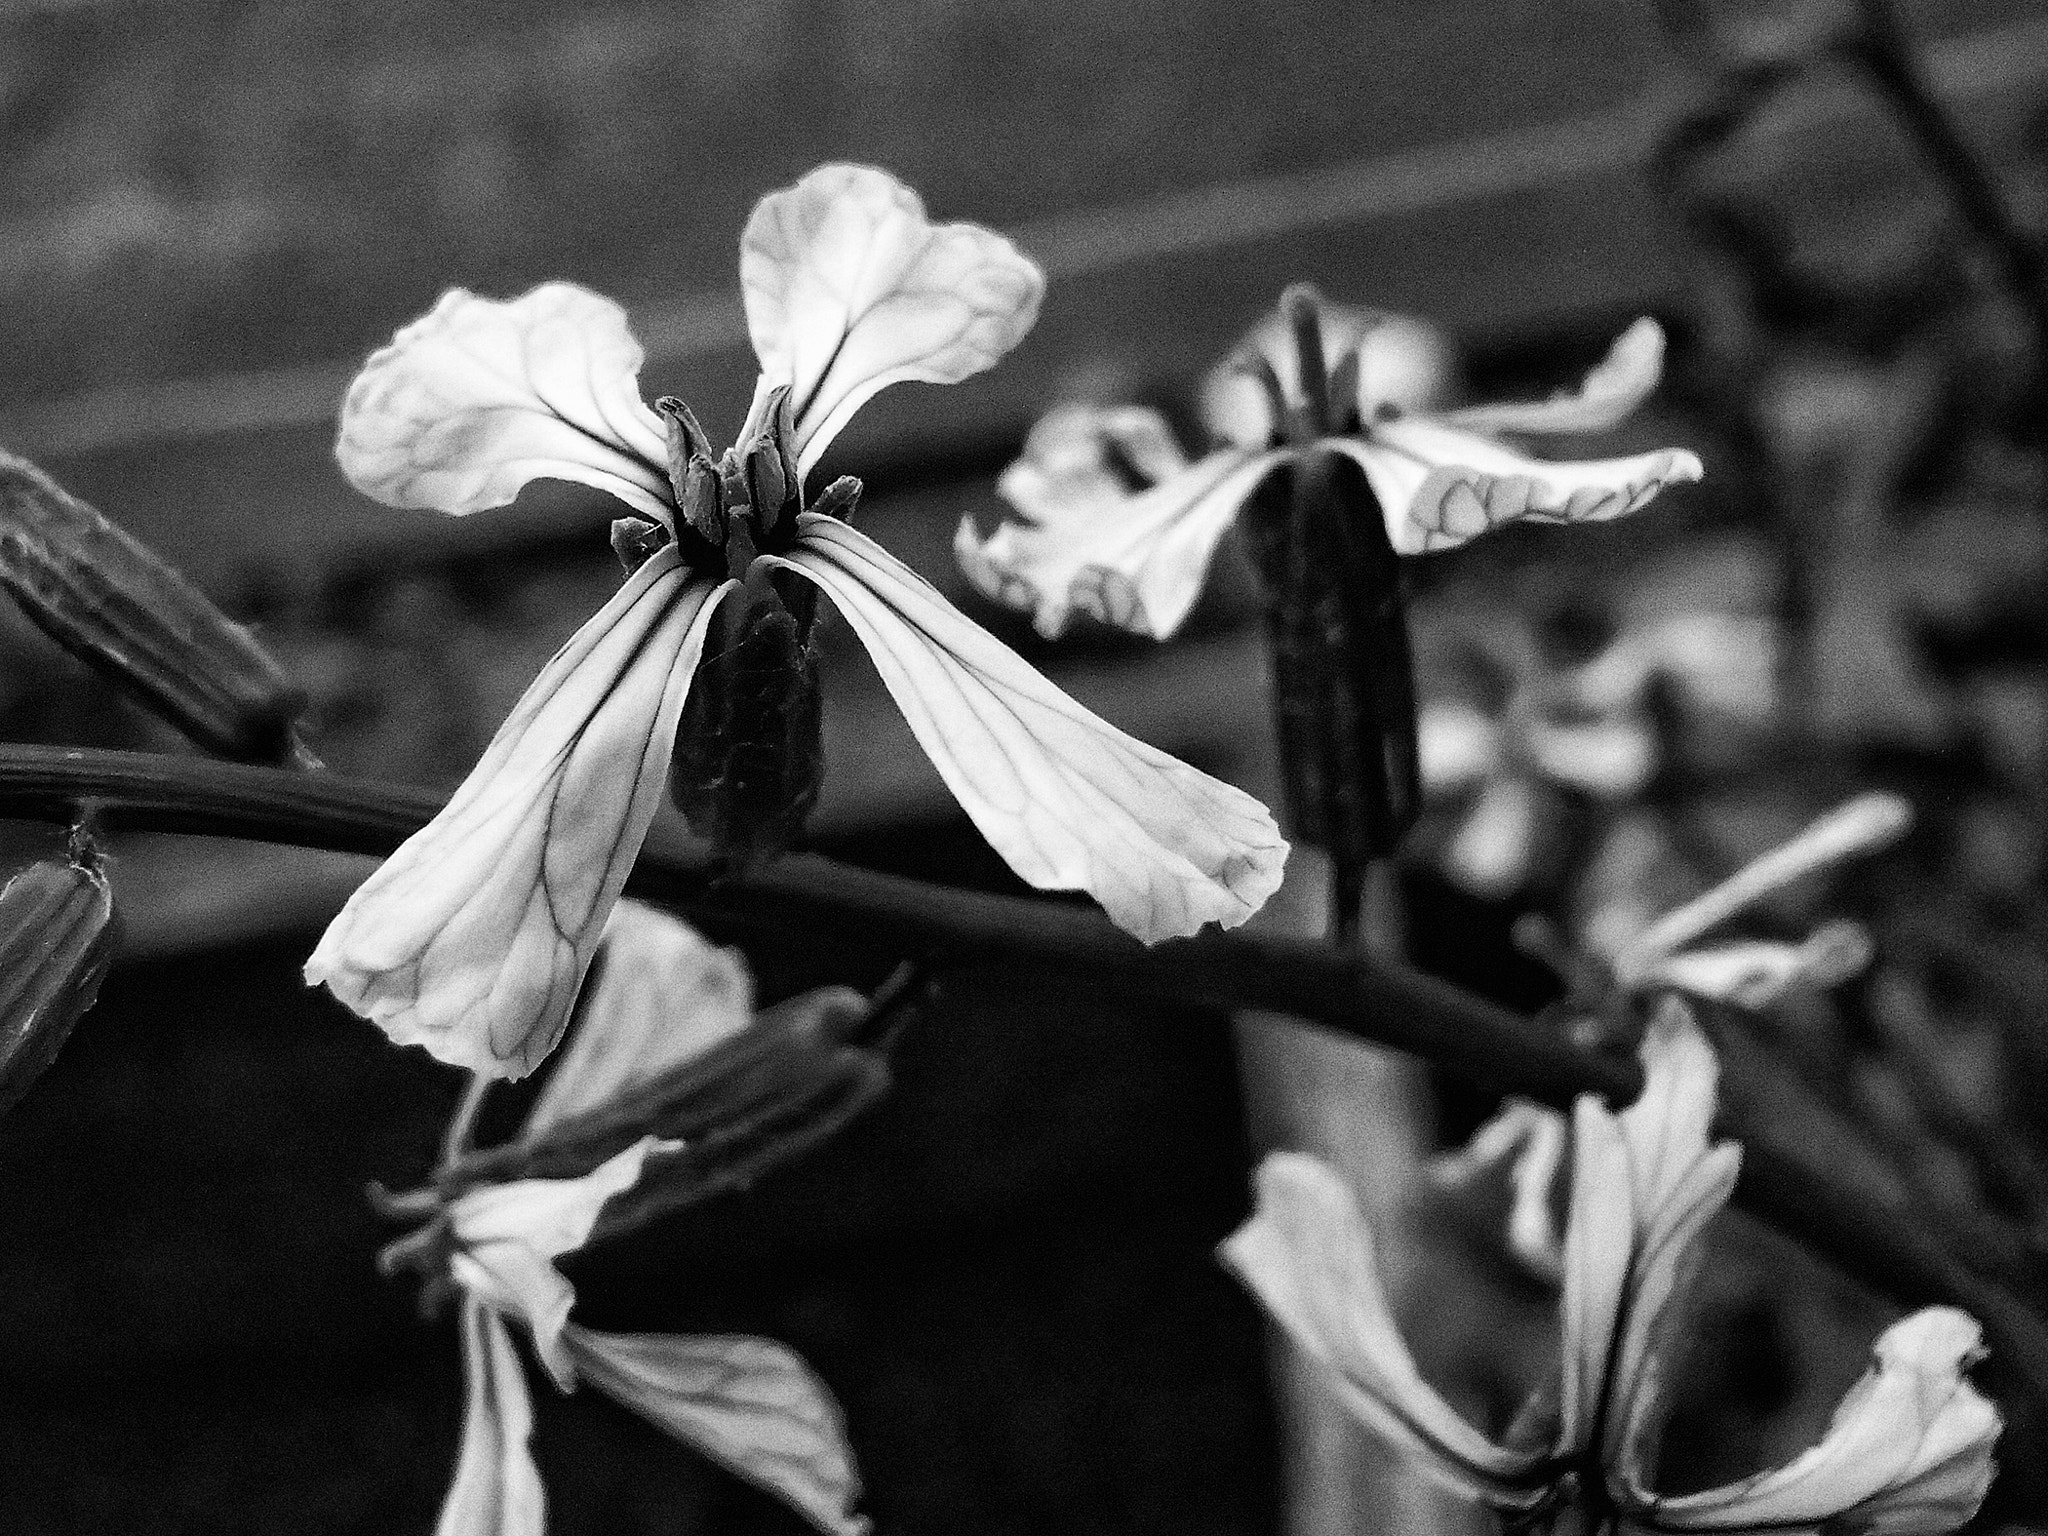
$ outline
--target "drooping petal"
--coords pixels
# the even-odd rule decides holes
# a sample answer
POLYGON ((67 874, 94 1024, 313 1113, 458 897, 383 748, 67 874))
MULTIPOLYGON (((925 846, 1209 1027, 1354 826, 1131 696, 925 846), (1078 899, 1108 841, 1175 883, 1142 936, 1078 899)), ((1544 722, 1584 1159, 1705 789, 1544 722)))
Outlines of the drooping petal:
POLYGON ((496 301, 456 288, 370 358, 345 399, 335 457, 355 487, 387 505, 464 514, 509 503, 529 480, 545 477, 579 482, 609 492, 659 522, 671 520, 664 427, 638 395, 637 375, 643 356, 617 303, 573 284, 551 281, 514 300, 496 301))
POLYGON ((742 956, 712 944, 683 921, 640 903, 624 900, 612 912, 572 1036, 528 1116, 523 1133, 528 1140, 705 1051, 746 1027, 753 1017, 753 982, 742 956))
MULTIPOLYGON (((1449 395, 1459 371, 1454 347, 1444 330, 1423 320, 1321 299, 1318 304, 1322 351, 1327 365, 1334 368, 1352 351, 1359 353, 1357 408, 1361 419, 1370 423, 1385 407, 1404 413, 1437 410, 1449 395)), ((1260 358, 1279 383, 1284 404, 1299 407, 1304 400, 1291 325, 1277 308, 1252 328, 1226 362, 1212 372, 1202 387, 1201 406, 1204 422, 1219 440, 1255 451, 1270 447, 1279 428, 1268 392, 1246 361, 1260 358)))
POLYGON ((740 272, 749 329, 767 386, 790 385, 801 471, 807 472, 856 410, 883 387, 907 380, 954 384, 990 366, 1017 344, 1035 321, 1045 281, 1038 267, 1001 236, 966 223, 933 226, 917 193, 874 167, 837 164, 818 167, 792 187, 765 197, 751 215, 742 238, 740 272))
POLYGON ((496 1316, 518 1318, 530 1331, 536 1354, 559 1389, 566 1392, 574 1388, 573 1365, 560 1338, 576 1299, 573 1286, 549 1260, 524 1243, 500 1239, 457 1250, 449 1260, 449 1273, 468 1297, 488 1308, 496 1316))
POLYGON ((1371 423, 1365 438, 1325 438, 1323 446, 1353 458, 1363 468, 1384 512, 1393 548, 1404 554, 1422 554, 1453 547, 1504 523, 1517 520, 1569 523, 1611 520, 1638 510, 1668 485, 1700 479, 1703 470, 1696 455, 1672 448, 1620 459, 1555 463, 1530 458, 1484 438, 1430 420, 1407 418, 1371 423))
POLYGON ((1665 336, 1656 321, 1640 317, 1615 340, 1604 360, 1586 375, 1578 389, 1561 392, 1546 401, 1482 405, 1442 413, 1440 420, 1463 430, 1487 434, 1510 432, 1538 434, 1587 433, 1609 430, 1631 415, 1654 391, 1661 375, 1665 336))
POLYGON ((1267 1157, 1258 1171, 1256 1214, 1221 1246, 1220 1257, 1258 1297, 1303 1351, 1331 1372, 1342 1401, 1351 1412, 1411 1455, 1431 1477, 1456 1493, 1497 1506, 1528 1507, 1542 1492, 1533 1481, 1542 1453, 1497 1446, 1462 1418, 1422 1377, 1396 1326, 1378 1271, 1371 1234, 1341 1178, 1321 1161, 1283 1152, 1267 1157))
POLYGON ((1973 1319, 1951 1308, 1933 1306, 1890 1327, 1875 1344, 1873 1366, 1843 1399, 1823 1440, 1783 1468, 1725 1487, 1661 1501, 1632 1490, 1652 1528, 1664 1531, 1788 1531, 1837 1528, 1883 1536, 1914 1536, 1951 1531, 1974 1516, 1993 1478, 1992 1447, 2003 1426, 1998 1410, 1963 1378, 1963 1369, 1980 1355, 1980 1329, 1973 1319))
POLYGON ((459 1317, 467 1387, 464 1427, 454 1478, 439 1515, 435 1536, 544 1536, 545 1494, 529 1449, 532 1421, 531 1405, 523 1374, 504 1323, 487 1306, 473 1299, 464 1301, 459 1317))
POLYGON ((1217 542, 1279 455, 1222 450, 1190 466, 1156 411, 1073 406, 1051 413, 1034 428, 1022 457, 1005 471, 997 487, 1023 517, 981 539, 971 518, 962 518, 954 548, 963 571, 987 596, 1034 615, 1035 628, 1050 638, 1063 633, 1074 610, 1159 640, 1174 634, 1196 600, 1217 542), (1120 466, 1157 482, 1134 489, 1120 466))
POLYGON ((761 1338, 606 1334, 571 1325, 564 1335, 580 1376, 666 1432, 783 1501, 829 1536, 862 1536, 870 1522, 851 1511, 861 1487, 840 1413, 828 1390, 801 1359, 783 1346, 761 1338))
POLYGON ((1588 1095, 1574 1104, 1572 1189, 1563 1246, 1563 1279, 1560 1306, 1562 1332, 1559 1451, 1570 1455, 1587 1449, 1608 1391, 1617 1331, 1626 1299, 1635 1229, 1627 1145, 1617 1120, 1588 1095))
POLYGON ((552 1050, 618 894, 659 804, 675 729, 715 604, 729 589, 690 576, 673 544, 650 558, 544 668, 447 806, 364 882, 323 936, 304 972, 401 1044, 420 1043, 439 1059, 491 1076, 521 1076, 552 1050))
POLYGON ((1258 909, 1279 885, 1287 849, 1268 810, 1252 797, 1132 738, 1085 710, 946 601, 937 591, 867 537, 830 518, 805 514, 797 551, 775 560, 817 582, 855 630, 925 752, 977 827, 1018 875, 1038 888, 1084 890, 1123 928, 1147 943, 1193 933, 1210 920, 1234 927, 1258 909))

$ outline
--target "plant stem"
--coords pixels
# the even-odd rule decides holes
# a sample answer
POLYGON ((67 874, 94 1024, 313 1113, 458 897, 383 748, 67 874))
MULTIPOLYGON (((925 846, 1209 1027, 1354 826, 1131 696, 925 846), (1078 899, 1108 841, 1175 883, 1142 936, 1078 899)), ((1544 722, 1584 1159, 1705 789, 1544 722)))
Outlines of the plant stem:
MULTIPOLYGON (((634 894, 675 905, 714 931, 777 935, 853 932, 870 948, 914 957, 931 973, 968 968, 1013 968, 1057 977, 1066 985, 1226 1010, 1275 1011, 1427 1059, 1487 1086, 1564 1107, 1581 1091, 1626 1102, 1641 1088, 1635 1063, 1585 1054, 1518 1015, 1402 966, 1319 944, 1223 933, 1142 948, 1093 909, 1062 901, 990 895, 859 869, 813 854, 786 855, 751 875, 714 880, 700 850, 651 839, 627 887, 634 894)), ((386 854, 439 810, 439 800, 414 788, 314 773, 152 754, 0 745, 0 816, 70 825, 88 808, 108 831, 152 831, 228 837, 367 854, 386 854)), ((1880 1198, 1808 1139, 1744 1110, 1760 1098, 1731 1083, 1724 1120, 1747 1144, 1739 1201, 1865 1281, 1908 1304, 1943 1302, 1966 1307, 1985 1323, 1998 1364, 2048 1407, 2048 1323, 2006 1288, 1963 1267, 1916 1212, 1880 1198)))

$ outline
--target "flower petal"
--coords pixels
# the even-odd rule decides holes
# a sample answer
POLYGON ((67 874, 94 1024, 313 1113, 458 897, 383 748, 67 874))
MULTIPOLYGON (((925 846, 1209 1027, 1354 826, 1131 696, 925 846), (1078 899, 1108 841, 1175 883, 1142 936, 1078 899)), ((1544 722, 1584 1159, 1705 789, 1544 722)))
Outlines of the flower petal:
POLYGON ((335 457, 354 486, 387 505, 464 514, 509 503, 527 482, 540 477, 576 481, 609 492, 651 518, 672 520, 664 427, 639 396, 636 378, 643 356, 617 303, 572 284, 552 281, 510 301, 489 300, 456 288, 371 357, 346 395, 335 457))
POLYGON ((806 473, 856 410, 883 387, 909 379, 952 384, 988 368, 1018 343, 1034 322, 1045 283, 1040 269, 1000 235, 971 224, 932 225, 917 194, 882 170, 836 163, 813 170, 794 186, 765 197, 751 215, 742 238, 740 273, 750 333, 768 387, 790 384, 800 468, 806 473))
POLYGON ((530 1330, 536 1354, 561 1391, 572 1391, 575 1384, 573 1365, 560 1338, 576 1298, 573 1286, 549 1260, 522 1242, 493 1240, 454 1252, 449 1261, 449 1272, 468 1297, 487 1307, 494 1315, 519 1318, 530 1330))
POLYGON ((565 1336, 580 1376, 671 1435, 785 1502, 828 1536, 862 1536, 870 1522, 851 1511, 861 1488, 840 1412, 828 1390, 801 1359, 781 1345, 760 1338, 604 1334, 571 1325, 565 1336))
MULTIPOLYGON (((1435 410, 1449 394, 1459 371, 1454 347, 1441 328, 1419 319, 1321 299, 1318 304, 1322 349, 1327 366, 1334 368, 1353 350, 1359 353, 1357 408, 1361 419, 1370 422, 1386 407, 1401 413, 1435 410)), ((1297 407, 1305 403, 1290 321, 1276 308, 1249 331, 1228 359, 1204 381, 1200 404, 1204 422, 1219 440, 1255 451, 1271 446, 1279 429, 1266 388, 1246 365, 1247 358, 1261 358, 1279 384, 1286 404, 1297 407)))
POLYGON ((982 592, 1031 614, 1040 633, 1053 638, 1064 631, 1074 610, 1159 640, 1177 631, 1198 596, 1214 549, 1242 505, 1280 455, 1223 450, 1189 466, 1157 412, 1133 408, 1110 410, 1076 406, 1051 413, 1033 429, 1023 457, 1006 469, 997 486, 1025 520, 1005 523, 983 541, 970 518, 962 518, 954 548, 962 569, 982 592), (1111 453, 1158 482, 1134 491, 1111 453))
POLYGON ((1085 890, 1121 928, 1148 943, 1193 933, 1210 920, 1233 927, 1254 913, 1279 886, 1287 849, 1269 811, 1254 798, 1120 732, 1074 702, 873 541, 833 519, 805 514, 797 551, 774 560, 809 577, 827 593, 863 642, 896 703, 938 771, 987 840, 1021 877, 1038 888, 1085 890))
POLYGON ((552 1050, 618 894, 659 804, 677 722, 716 602, 730 589, 692 577, 672 545, 650 558, 544 668, 447 806, 369 878, 328 928, 305 968, 309 983, 326 983, 346 1006, 376 1022, 398 1044, 422 1044, 437 1058, 492 1076, 521 1076, 552 1050))
POLYGON ((1868 934, 1856 923, 1844 921, 1826 924, 1802 944, 1750 939, 1665 955, 1651 955, 1646 964, 1616 979, 1633 988, 1663 987, 1752 1009, 1764 1008, 1795 986, 1831 987, 1866 968, 1875 952, 1868 934))
POLYGON ((1624 1310, 1634 1236, 1634 1217, 1627 1146, 1618 1123, 1592 1096, 1582 1096, 1573 1107, 1573 1185, 1563 1245, 1563 1280, 1560 1307, 1562 1329, 1559 1452, 1572 1455, 1586 1449, 1601 1418, 1620 1319, 1624 1310))
POLYGON ((1535 434, 1600 432, 1610 429, 1631 415, 1654 391, 1660 379, 1665 344, 1662 329, 1652 318, 1639 318, 1615 340, 1604 360, 1588 373, 1577 390, 1562 392, 1545 401, 1483 405, 1441 413, 1439 419, 1456 428, 1479 433, 1518 432, 1535 434))
POLYGON ((754 1015, 751 975, 738 952, 713 945, 681 920, 637 902, 623 901, 614 909, 570 1040, 528 1116, 522 1135, 532 1141, 557 1123, 596 1108, 618 1094, 704 1052, 745 1028, 754 1015))
POLYGON ((1576 720, 1566 723, 1537 718, 1527 723, 1523 743, 1538 768, 1548 777, 1601 799, 1628 799, 1642 790, 1655 770, 1658 752, 1653 726, 1647 715, 1633 718, 1576 720))
POLYGON ((1379 1275, 1371 1233, 1340 1176, 1321 1162, 1295 1153, 1268 1155, 1258 1171, 1256 1214, 1223 1244, 1219 1257, 1256 1294, 1301 1350, 1332 1372, 1341 1399, 1351 1412, 1411 1455, 1432 1478, 1459 1494, 1498 1506, 1528 1507, 1542 1495, 1532 1478, 1543 1458, 1537 1450, 1507 1450, 1482 1436, 1423 1379, 1398 1330, 1379 1275))
POLYGON ((465 1193, 447 1208, 456 1243, 467 1249, 502 1244, 524 1246, 549 1261, 584 1245, 606 1202, 638 1182, 647 1156, 673 1149, 675 1144, 646 1135, 588 1173, 574 1179, 530 1179, 480 1186, 465 1193))
POLYGON ((1485 781, 1476 800, 1442 854, 1446 874, 1460 887, 1484 899, 1504 899, 1521 889, 1531 870, 1540 834, 1539 797, 1537 787, 1521 775, 1508 774, 1485 781))
POLYGON ((435 1536, 544 1536, 545 1494, 529 1449, 533 1415, 523 1373, 504 1324, 494 1312, 476 1300, 463 1301, 460 1323, 467 1392, 463 1433, 455 1474, 437 1523, 435 1536))
POLYGON ((1497 771, 1503 761, 1502 727, 1494 717, 1463 701, 1432 701, 1422 704, 1418 720, 1418 748, 1423 779, 1431 794, 1451 793, 1467 787, 1497 771))
POLYGON ((1620 459, 1577 462, 1550 462, 1529 458, 1489 440, 1429 420, 1411 418, 1374 422, 1364 439, 1330 438, 1323 445, 1352 458, 1362 466, 1385 514, 1393 547, 1402 554, 1420 554, 1453 547, 1504 523, 1520 519, 1558 523, 1611 520, 1637 510, 1670 484, 1698 480, 1703 472, 1698 457, 1685 450, 1667 449, 1620 459))
POLYGON ((1975 1515, 1993 1477, 1992 1448, 2003 1425, 1998 1410, 1963 1378, 1963 1369, 1981 1353, 1977 1322, 1953 1308, 1932 1307, 1916 1313, 1887 1329, 1874 1348, 1874 1365, 1843 1399, 1823 1440, 1784 1467, 1727 1487, 1644 1503, 1655 1528, 1668 1531, 1788 1531, 1838 1522, 1846 1529, 1894 1536, 1951 1531, 1975 1515))
POLYGON ((1463 1148, 1433 1160, 1430 1171, 1437 1184, 1454 1189, 1472 1186, 1505 1170, 1511 1193, 1507 1237, 1509 1251, 1535 1276, 1556 1282, 1563 1273, 1563 1241, 1554 1204, 1566 1143, 1566 1118, 1549 1107, 1512 1099, 1474 1133, 1463 1148))

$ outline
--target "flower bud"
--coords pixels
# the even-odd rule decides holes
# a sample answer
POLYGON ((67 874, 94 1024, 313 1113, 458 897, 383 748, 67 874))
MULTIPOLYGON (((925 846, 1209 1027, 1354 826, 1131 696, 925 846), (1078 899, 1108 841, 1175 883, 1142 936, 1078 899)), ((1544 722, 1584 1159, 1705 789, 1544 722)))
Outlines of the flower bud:
POLYGON ((43 860, 19 872, 0 891, 0 1115, 13 1107, 52 1062, 78 1018, 92 1006, 111 959, 112 896, 107 881, 97 867, 70 861, 43 860))
POLYGON ((227 618, 181 575, 90 505, 72 496, 28 461, 0 450, 0 580, 38 626, 210 751, 239 760, 285 762, 298 750, 291 727, 306 697, 244 628, 227 618))

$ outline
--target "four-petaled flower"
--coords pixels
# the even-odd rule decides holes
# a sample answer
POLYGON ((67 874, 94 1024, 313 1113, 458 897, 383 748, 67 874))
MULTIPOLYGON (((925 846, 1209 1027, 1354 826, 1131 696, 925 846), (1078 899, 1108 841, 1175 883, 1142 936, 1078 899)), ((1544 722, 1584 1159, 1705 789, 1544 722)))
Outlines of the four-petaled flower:
MULTIPOLYGON (((521 1324, 539 1361, 560 1391, 590 1383, 674 1437, 788 1503, 827 1536, 863 1536, 869 1522, 850 1511, 861 1490, 839 1411, 825 1386, 786 1346, 758 1337, 614 1334, 569 1322, 576 1292, 553 1261, 586 1244, 607 1202, 637 1184, 650 1164, 681 1145, 644 1135, 580 1177, 485 1183, 447 1200, 424 1196, 428 1224, 387 1251, 385 1265, 416 1265, 457 1289, 468 1402, 456 1470, 436 1536, 543 1536, 546 1500, 529 1447, 533 1410, 508 1323, 521 1324)), ((526 1120, 521 1139, 528 1144, 659 1079, 746 1027, 754 1016, 745 968, 673 919, 629 903, 619 907, 607 936, 610 958, 584 1007, 572 1042, 526 1120)), ((832 1010, 859 998, 833 987, 781 1006, 832 1010)), ((394 1206, 423 1201, 418 1195, 398 1197, 394 1206)))
POLYGON ((740 441, 717 460, 687 407, 666 398, 651 410, 636 391, 641 352, 614 302, 561 282, 500 303, 455 290, 371 359, 346 399, 337 456, 349 479, 379 501, 462 514, 506 503, 537 476, 580 481, 614 494, 642 517, 617 536, 638 565, 620 591, 548 664, 444 810, 361 887, 316 947, 306 973, 398 1040, 488 1075, 522 1075, 551 1049, 660 800, 677 727, 718 606, 740 589, 803 650, 809 621, 808 592, 784 598, 786 572, 823 591, 865 646, 921 746, 989 843, 1033 886, 1089 892, 1116 923, 1148 942, 1245 920, 1278 886, 1287 846, 1257 800, 1123 734, 1079 706, 843 518, 858 486, 838 481, 806 509, 803 479, 855 410, 882 387, 905 380, 955 383, 995 363, 1034 321, 1043 278, 1004 238, 969 224, 931 226, 916 195, 877 169, 827 165, 759 204, 743 234, 741 272, 749 331, 763 370, 740 441))
POLYGON ((1822 1441, 1783 1467, 1722 1488, 1662 1497, 1648 1486, 1681 1299, 1704 1227, 1732 1193, 1741 1154, 1734 1144, 1709 1144, 1717 1071, 1713 1052, 1681 1004, 1670 1002, 1653 1019, 1643 1047, 1647 1083, 1638 1102, 1617 1116, 1591 1095, 1579 1098, 1573 1118, 1573 1190, 1562 1258, 1562 1347, 1553 1432, 1545 1443, 1500 1443, 1479 1432, 1425 1381, 1399 1334, 1380 1278, 1371 1234, 1338 1173, 1308 1156, 1275 1154, 1259 1169, 1257 1213, 1225 1245, 1222 1254, 1309 1356, 1323 1366, 1347 1407, 1452 1490, 1532 1525, 1576 1507, 1587 1529, 1645 1532, 1884 1531, 1892 1536, 1949 1531, 1972 1516, 1989 1488, 2000 1415, 1962 1376, 1980 1352, 1978 1324, 1954 1308, 1929 1307, 1892 1326, 1876 1341, 1873 1366, 1844 1399, 1822 1441))
POLYGON ((1058 635, 1076 610, 1156 639, 1172 635, 1191 609, 1218 540, 1270 474, 1313 455, 1335 455, 1359 465, 1379 505, 1393 551, 1414 555, 1451 547, 1510 520, 1577 522, 1611 519, 1636 511, 1667 485, 1700 478, 1699 459, 1677 448, 1589 463, 1550 462, 1525 457, 1496 440, 1493 433, 1578 434, 1606 431, 1632 412, 1654 388, 1661 370, 1663 334, 1651 319, 1631 325, 1578 390, 1547 401, 1412 414, 1378 390, 1366 372, 1376 315, 1324 302, 1299 287, 1283 297, 1280 314, 1260 326, 1204 399, 1206 423, 1224 445, 1191 462, 1158 412, 1139 408, 1067 407, 1045 418, 999 486, 1023 520, 1006 523, 985 539, 964 520, 954 546, 964 571, 989 596, 1032 614, 1041 633, 1058 635))

